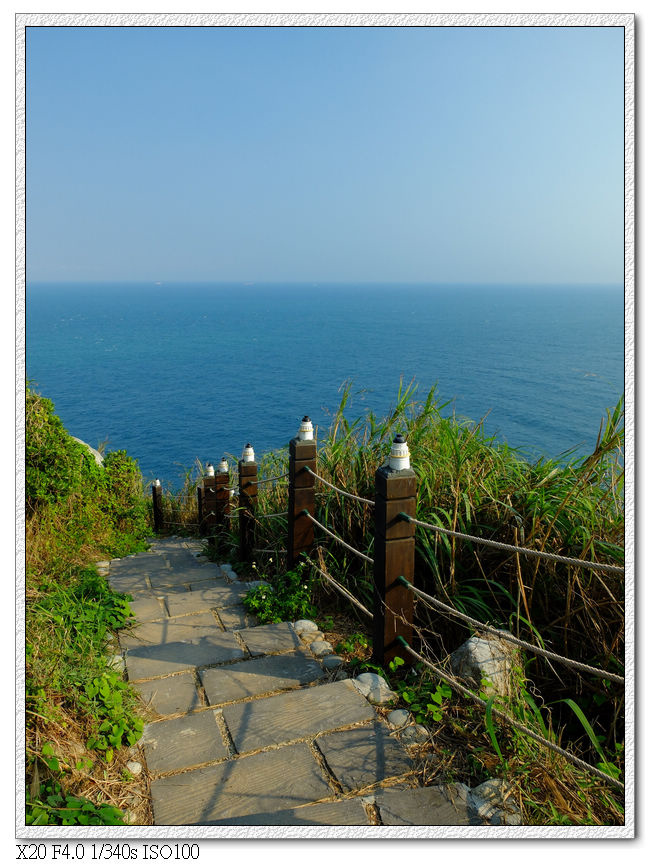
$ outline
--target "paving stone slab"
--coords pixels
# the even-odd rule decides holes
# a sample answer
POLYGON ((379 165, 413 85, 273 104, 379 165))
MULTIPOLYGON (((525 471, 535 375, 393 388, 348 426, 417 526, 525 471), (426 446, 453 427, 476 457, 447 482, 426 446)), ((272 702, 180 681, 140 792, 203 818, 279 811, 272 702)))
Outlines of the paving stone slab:
POLYGON ((173 676, 132 685, 138 692, 144 702, 160 715, 169 715, 196 710, 202 706, 196 687, 193 673, 187 672, 173 676))
POLYGON ((170 616, 181 616, 216 608, 229 607, 237 605, 248 591, 246 584, 220 585, 196 591, 176 594, 167 599, 167 604, 170 616))
POLYGON ((183 769, 203 763, 226 758, 228 754, 213 712, 209 710, 173 719, 146 724, 141 741, 150 773, 160 773, 183 769))
POLYGON ((465 798, 458 794, 453 785, 448 788, 440 787, 430 787, 402 790, 381 790, 375 796, 375 803, 378 807, 381 821, 385 825, 434 825, 439 826, 476 825, 480 822, 470 808, 465 798))
POLYGON ((230 818, 229 820, 219 820, 213 821, 212 825, 300 826, 302 825, 345 826, 371 825, 362 802, 358 799, 350 799, 306 805, 302 807, 230 818))
POLYGON ((189 591, 200 591, 204 589, 228 586, 224 578, 205 575, 200 575, 202 579, 189 583, 189 591))
POLYGON ((246 645, 252 656, 290 651, 300 646, 302 642, 289 623, 283 622, 246 629, 238 630, 239 635, 246 645))
POLYGON ((147 622, 165 618, 167 614, 164 606, 158 598, 149 593, 148 597, 143 595, 137 599, 130 602, 130 608, 133 614, 139 622, 147 622))
POLYGON ((249 815, 270 813, 295 807, 331 796, 332 791, 324 778, 316 761, 304 743, 226 762, 216 765, 151 781, 151 792, 155 825, 212 825, 249 815))
POLYGON ((130 649, 142 646, 161 645, 184 643, 201 644, 211 641, 214 636, 224 633, 212 614, 208 612, 175 619, 166 619, 159 621, 144 622, 130 629, 121 631, 119 636, 121 647, 130 649))
MULTIPOLYGON (((207 578, 207 574, 198 566, 192 569, 185 567, 181 569, 178 568, 150 576, 151 585, 155 588, 163 588, 167 586, 188 585, 202 581, 207 578)), ((221 584, 226 587, 226 583, 223 578, 219 578, 221 584)))
POLYGON ((323 678, 324 674, 319 664, 305 650, 286 655, 273 655, 240 662, 224 667, 205 670, 201 672, 201 680, 210 704, 215 705, 292 688, 323 678))
POLYGON ((315 741, 324 756, 329 767, 346 791, 357 790, 372 784, 403 775, 413 770, 413 764, 404 748, 390 736, 386 727, 377 720, 369 727, 332 733, 315 741))
POLYGON ((126 577, 131 576, 148 576, 169 573, 169 568, 166 562, 159 557, 148 560, 141 560, 125 564, 111 563, 109 570, 110 575, 126 577))
POLYGON ((256 617, 252 614, 247 612, 242 606, 237 605, 223 609, 219 609, 217 613, 219 619, 224 627, 228 630, 240 630, 256 626, 258 621, 256 617))
POLYGON ((150 586, 142 576, 116 577, 109 575, 108 582, 111 588, 115 591, 135 595, 136 593, 141 595, 145 593, 152 597, 150 586))
POLYGON ((201 666, 207 666, 242 659, 245 655, 233 633, 216 631, 214 636, 202 638, 198 644, 179 642, 162 645, 153 645, 139 646, 128 650, 125 660, 128 676, 131 681, 158 677, 189 670, 201 666))
POLYGON ((241 753, 310 736, 316 736, 333 729, 371 720, 376 717, 373 709, 348 681, 340 681, 320 686, 298 690, 249 702, 228 706, 223 709, 223 715, 237 751, 241 753))

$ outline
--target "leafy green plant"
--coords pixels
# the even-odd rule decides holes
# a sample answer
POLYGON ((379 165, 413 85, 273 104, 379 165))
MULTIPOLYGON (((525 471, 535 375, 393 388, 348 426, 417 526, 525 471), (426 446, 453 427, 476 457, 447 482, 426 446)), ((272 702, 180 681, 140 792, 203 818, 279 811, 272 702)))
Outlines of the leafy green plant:
POLYGON ((334 650, 339 653, 353 654, 358 648, 365 649, 370 646, 370 639, 363 634, 359 633, 353 633, 337 644, 334 650))
POLYGON ((124 816, 121 810, 105 803, 97 804, 87 798, 68 794, 59 782, 51 778, 39 785, 39 794, 33 797, 28 790, 26 794, 26 825, 125 825, 124 816))
POLYGON ((246 610, 256 616, 261 624, 282 622, 315 617, 318 612, 312 601, 313 579, 304 562, 299 562, 296 568, 273 578, 273 583, 265 583, 250 590, 243 599, 242 603, 246 610))
MULTIPOLYGON (((405 678, 394 677, 391 681, 391 687, 398 693, 400 698, 412 713, 417 723, 423 724, 440 721, 443 715, 442 708, 444 700, 452 696, 451 688, 446 683, 441 681, 434 684, 428 673, 419 672, 415 670, 409 670, 405 678)), ((401 657, 397 656, 388 665, 391 673, 395 674, 405 663, 401 657)))
POLYGON ((87 748, 101 751, 106 762, 112 762, 115 750, 125 744, 132 747, 142 734, 144 723, 130 711, 127 700, 130 690, 128 686, 116 672, 108 670, 86 684, 84 690, 90 704, 93 717, 99 722, 96 733, 90 736, 87 742, 87 748))

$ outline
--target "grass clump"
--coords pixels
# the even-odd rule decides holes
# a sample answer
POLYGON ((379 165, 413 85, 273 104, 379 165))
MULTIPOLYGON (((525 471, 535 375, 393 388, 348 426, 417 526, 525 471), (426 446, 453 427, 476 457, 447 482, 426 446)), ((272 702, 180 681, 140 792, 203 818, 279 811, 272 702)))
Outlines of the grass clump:
POLYGON ((26 399, 26 684, 27 824, 119 824, 121 812, 106 780, 107 766, 123 762, 119 749, 138 740, 143 724, 137 716, 136 698, 113 665, 114 634, 131 619, 128 597, 112 591, 93 563, 101 558, 122 556, 147 547, 144 539, 150 531, 140 474, 136 463, 122 451, 108 453, 101 467, 84 447, 71 438, 54 412, 51 402, 28 388, 26 399))

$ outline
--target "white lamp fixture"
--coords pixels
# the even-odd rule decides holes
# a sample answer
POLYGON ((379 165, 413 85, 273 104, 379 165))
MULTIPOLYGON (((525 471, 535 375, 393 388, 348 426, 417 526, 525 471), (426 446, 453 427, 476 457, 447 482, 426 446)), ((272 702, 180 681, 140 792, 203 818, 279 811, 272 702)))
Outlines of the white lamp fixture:
POLYGON ((397 434, 393 441, 389 458, 389 467, 393 470, 398 470, 410 469, 410 458, 408 446, 405 437, 401 434, 397 434))
POLYGON ((298 436, 299 440, 304 441, 313 440, 314 436, 313 425, 309 417, 308 416, 304 416, 300 425, 298 436))
POLYGON ((213 477, 215 476, 215 472, 213 464, 207 462, 206 467, 205 476, 208 477, 213 477))
POLYGON ((242 457, 242 462, 255 462, 255 454, 253 448, 248 442, 243 450, 242 457))
POLYGON ((218 469, 219 473, 227 473, 229 472, 229 468, 227 460, 226 461, 225 455, 220 462, 218 466, 218 469))
POLYGON ((161 486, 161 482, 160 479, 155 479, 154 482, 154 486, 159 487, 161 486))

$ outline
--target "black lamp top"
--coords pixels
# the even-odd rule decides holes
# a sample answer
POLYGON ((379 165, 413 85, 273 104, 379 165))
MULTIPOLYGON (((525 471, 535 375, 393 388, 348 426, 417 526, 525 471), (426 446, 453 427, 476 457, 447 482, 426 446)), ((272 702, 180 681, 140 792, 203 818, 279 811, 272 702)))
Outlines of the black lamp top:
POLYGON ((406 439, 403 434, 399 433, 395 436, 394 441, 394 443, 398 443, 399 444, 403 443, 407 440, 406 439))
POLYGON ((310 422, 310 420, 309 416, 305 415, 302 420, 303 424, 304 423, 310 422))

